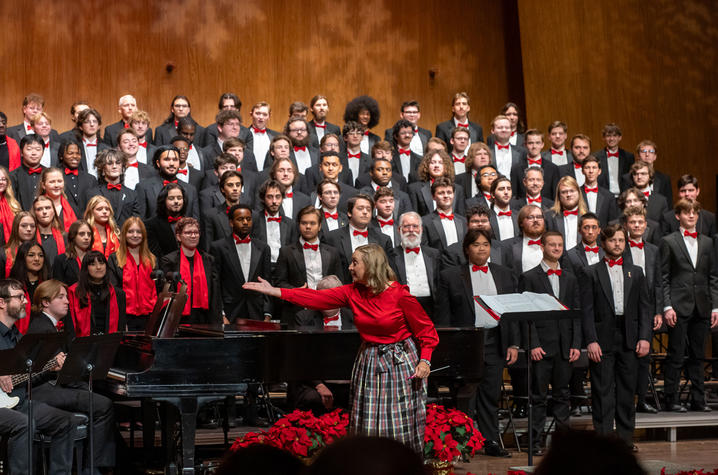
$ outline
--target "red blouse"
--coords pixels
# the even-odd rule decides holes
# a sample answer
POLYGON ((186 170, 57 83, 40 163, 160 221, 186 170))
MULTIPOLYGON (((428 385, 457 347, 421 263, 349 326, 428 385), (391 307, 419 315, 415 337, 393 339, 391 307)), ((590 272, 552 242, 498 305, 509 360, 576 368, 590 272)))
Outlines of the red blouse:
POLYGON ((436 330, 432 322, 416 299, 409 292, 408 287, 394 282, 384 292, 373 296, 368 289, 361 285, 351 284, 324 290, 318 290, 298 288, 294 289, 281 289, 281 298, 297 305, 318 310, 325 310, 343 307, 350 307, 354 314, 354 323, 363 340, 371 343, 386 344, 397 342, 415 335, 420 345, 420 358, 431 360, 432 353, 439 341, 436 330))

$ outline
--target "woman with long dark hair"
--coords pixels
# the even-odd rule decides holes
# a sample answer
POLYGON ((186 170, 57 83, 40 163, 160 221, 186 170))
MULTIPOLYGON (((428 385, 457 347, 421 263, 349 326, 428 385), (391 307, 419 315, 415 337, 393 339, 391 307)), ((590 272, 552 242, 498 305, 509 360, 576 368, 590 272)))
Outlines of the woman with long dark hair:
POLYGON ((72 285, 78 281, 83 258, 88 251, 92 249, 93 242, 94 238, 92 228, 83 220, 78 220, 71 225, 67 237, 67 242, 64 253, 60 254, 55 258, 52 269, 53 278, 61 281, 67 285, 72 285))
POLYGON ((14 263, 17 251, 21 244, 34 240, 36 236, 36 223, 34 218, 31 213, 24 211, 20 211, 15 216, 9 238, 0 259, 4 265, 0 268, 3 269, 4 276, 8 276, 14 263))
POLYGON ((107 270, 107 260, 102 252, 91 250, 83 258, 78 282, 69 287, 68 296, 72 318, 76 336, 80 337, 95 334, 102 334, 120 332, 125 331, 125 295, 122 290, 112 285, 107 270))
POLYGON ((184 188, 180 185, 175 183, 170 183, 162 188, 157 197, 157 211, 155 216, 146 221, 147 235, 147 239, 150 251, 159 258, 177 250, 179 247, 175 234, 175 228, 176 224, 181 218, 186 216, 188 205, 184 188))
POLYGON ((26 318, 20 319, 16 325, 21 333, 25 333, 29 325, 31 310, 31 304, 34 292, 38 285, 49 278, 50 272, 47 264, 42 246, 36 242, 32 241, 28 241, 19 246, 14 263, 11 269, 8 277, 22 282, 24 288, 26 299, 26 318))
POLYGON ((170 144, 172 138, 179 135, 178 130, 179 121, 184 118, 190 119, 195 125, 195 134, 194 143, 202 143, 204 135, 204 128, 198 124, 191 116, 191 105, 188 97, 181 95, 176 95, 172 100, 169 115, 160 126, 155 129, 155 134, 154 145, 158 146, 170 144))

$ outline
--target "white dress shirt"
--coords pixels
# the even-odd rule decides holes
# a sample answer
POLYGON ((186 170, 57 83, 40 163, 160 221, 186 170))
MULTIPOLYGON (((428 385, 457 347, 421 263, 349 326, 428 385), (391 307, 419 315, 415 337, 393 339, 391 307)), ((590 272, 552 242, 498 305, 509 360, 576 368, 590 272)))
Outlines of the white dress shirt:
POLYGON ((312 166, 310 153, 308 147, 303 150, 295 150, 294 153, 298 170, 304 176, 306 169, 312 166))
POLYGON ((251 242, 247 243, 235 243, 237 253, 240 263, 241 268, 244 278, 245 282, 247 282, 249 278, 250 267, 251 257, 251 242))
POLYGON ((359 234, 355 235, 354 231, 361 231, 349 224, 349 232, 352 248, 352 254, 356 249, 358 247, 369 243, 368 238, 368 228, 360 232, 367 232, 367 238, 359 234))
POLYGON ((455 171, 455 175, 461 174, 466 172, 466 164, 465 162, 466 158, 465 151, 460 153, 455 150, 452 154, 452 159, 455 171), (463 162, 455 159, 465 158, 463 162))
MULTIPOLYGON (((188 152, 187 162, 186 163, 190 165, 197 170, 202 170, 201 164, 202 166, 201 161, 198 153, 196 149, 193 144, 190 144, 188 152)), ((218 140, 220 147, 220 151, 222 148, 222 141, 218 140)))
POLYGON ((440 219, 444 232, 446 239, 447 246, 458 242, 457 230, 456 229, 455 220, 449 219, 440 219))
POLYGON ((420 156, 424 156, 423 145, 421 139, 421 137, 418 132, 418 126, 414 131, 414 135, 410 143, 410 149, 416 154, 420 156))
MULTIPOLYGON (((498 293, 490 268, 486 273, 479 270, 472 272, 472 264, 468 263, 471 278, 473 297, 484 295, 497 295, 498 293)), ((499 321, 488 315, 484 309, 478 304, 474 298, 474 308, 476 317, 475 322, 475 326, 479 328, 494 328, 499 325, 499 321)))
POLYGON ((499 216, 499 212, 511 212, 510 206, 508 206, 504 209, 500 209, 494 203, 493 208, 496 215, 498 227, 499 240, 502 241, 513 238, 515 236, 514 231, 514 225, 512 216, 499 216))
POLYGON ((87 171, 97 179, 97 171, 94 165, 94 162, 96 157, 98 145, 98 140, 96 137, 94 141, 89 141, 83 138, 82 142, 85 153, 85 157, 86 167, 87 171))
POLYGON ((279 218, 281 215, 270 216, 265 212, 265 218, 267 239, 267 243, 270 248, 271 254, 271 262, 275 263, 278 257, 279 251, 281 247, 281 243, 280 222, 274 221, 269 221, 269 218, 279 218))
MULTIPOLYGON (((597 201, 598 193, 596 192, 587 192, 586 194, 585 192, 586 199, 586 203, 588 207, 590 212, 595 213, 598 211, 596 209, 597 205, 597 201)), ((594 187, 590 187, 593 188, 597 187, 597 185, 594 187)))
POLYGON ((430 286, 428 280, 427 272, 421 248, 420 249, 418 254, 413 252, 406 253, 404 250, 404 260, 406 269, 407 283, 411 294, 416 297, 427 297, 431 296, 430 286))
MULTIPOLYGON (((552 273, 551 275, 546 275, 549 281, 552 289, 553 296, 558 299, 560 294, 560 277, 556 274, 552 273)), ((548 274, 548 270, 552 268, 543 260, 541 260, 540 265, 543 271, 548 274)), ((561 270, 560 263, 556 270, 561 270)))
MULTIPOLYGON (((530 245, 528 244, 529 240, 534 240, 524 236, 522 242, 522 272, 525 272, 537 266, 543 260, 543 252, 540 245, 534 244, 530 245)), ((540 237, 535 240, 540 240, 540 237)))
MULTIPOLYGON (((309 288, 316 289, 317 283, 323 278, 322 271, 322 264, 321 253, 318 246, 316 251, 309 249, 303 248, 304 244, 308 242, 300 237, 299 242, 302 247, 306 272, 306 281, 309 288)), ((318 238, 314 242, 308 243, 311 244, 321 245, 318 238)))
POLYGON ((351 170, 353 179, 355 180, 358 178, 361 159, 361 155, 359 158, 353 157, 349 157, 349 153, 356 155, 356 153, 361 154, 361 149, 356 152, 347 150, 347 159, 350 170, 351 170))
MULTIPOLYGON (((335 219, 331 217, 325 217, 324 219, 326 223, 328 229, 331 231, 335 230, 339 228, 338 221, 338 219, 335 219)), ((333 213, 329 211, 324 208, 321 209, 322 213, 326 213, 329 212, 332 214, 337 214, 338 217, 338 210, 335 209, 333 213)))
POLYGON ((583 247, 585 255, 586 256, 588 265, 593 265, 597 263, 600 259, 599 252, 585 251, 585 247, 589 247, 594 248, 599 246, 597 242, 590 246, 584 242, 582 240, 580 246, 583 247))
MULTIPOLYGON (((569 250, 576 246, 577 241, 578 225, 578 216, 574 214, 564 215, 563 218, 564 222, 565 238, 565 249, 569 250)), ((574 210, 567 210, 569 211, 573 211, 577 209, 576 207, 574 210)))
POLYGON ((263 133, 255 132, 253 125, 250 129, 253 136, 253 152, 256 162, 258 171, 264 170, 264 164, 267 153, 269 151, 270 141, 269 133, 265 130, 263 133))
MULTIPOLYGON (((698 239, 687 236, 684 234, 686 230, 680 226, 679 231, 682 237, 688 251, 692 264, 695 270, 697 265, 698 249, 698 239)), ((696 232, 695 228, 692 232, 696 232)))
POLYGON ((608 150, 606 150, 607 154, 608 167, 609 183, 609 191, 616 196, 620 193, 619 180, 619 157, 615 156, 608 156, 608 150))
POLYGON ((187 173, 180 173, 178 170, 177 176, 176 174, 177 179, 182 181, 185 183, 189 183, 189 176, 190 170, 189 172, 189 168, 186 163, 184 168, 179 170, 186 170, 187 173))
POLYGON ((43 149, 43 154, 40 161, 40 165, 47 168, 51 166, 51 155, 50 151, 49 142, 45 142, 45 146, 43 149))
POLYGON ((499 150, 497 143, 494 147, 494 151, 497 168, 497 170, 500 174, 510 178, 510 174, 512 165, 512 159, 511 146, 507 149, 503 149, 499 150))
POLYGON ((614 265, 612 268, 607 262, 605 263, 609 276, 609 280, 611 284, 613 296, 615 315, 624 315, 624 282, 622 265, 614 265))
POLYGON ((568 153, 565 147, 559 149, 555 149, 551 148, 550 150, 554 150, 564 152, 561 154, 555 154, 551 153, 551 162, 558 166, 564 165, 568 163, 568 153))
MULTIPOLYGON (((646 273, 645 266, 645 252, 644 248, 640 248, 636 246, 630 246, 630 242, 625 243, 628 245, 631 253, 633 264, 638 265, 643 271, 645 276, 646 273)), ((637 243, 641 243, 644 241, 640 238, 635 240, 631 239, 628 240, 637 243)))
POLYGON ((285 190, 285 196, 282 201, 282 208, 285 216, 289 217, 294 216, 293 211, 293 195, 290 197, 286 195, 293 193, 293 187, 291 186, 285 190))
POLYGON ((123 184, 130 189, 134 190, 139 182, 139 175, 138 168, 128 166, 125 170, 124 175, 124 179, 123 184))
MULTIPOLYGON (((390 225, 386 225, 382 226, 381 223, 377 223, 379 224, 379 228, 383 234, 387 236, 391 241, 393 248, 396 244, 394 242, 394 226, 390 225)), ((382 219, 380 220, 386 221, 394 218, 390 217, 385 220, 385 219, 377 216, 377 219, 382 219)))

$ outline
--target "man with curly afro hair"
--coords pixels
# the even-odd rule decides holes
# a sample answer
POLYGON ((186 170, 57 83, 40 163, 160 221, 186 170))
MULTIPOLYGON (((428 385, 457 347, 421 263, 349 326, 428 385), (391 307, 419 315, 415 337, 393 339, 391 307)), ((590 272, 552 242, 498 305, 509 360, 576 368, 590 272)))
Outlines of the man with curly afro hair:
POLYGON ((378 102, 370 96, 362 95, 351 100, 346 106, 344 116, 344 122, 355 121, 361 123, 365 128, 365 133, 360 146, 361 152, 368 155, 374 144, 381 140, 379 136, 369 131, 379 123, 380 113, 378 102))

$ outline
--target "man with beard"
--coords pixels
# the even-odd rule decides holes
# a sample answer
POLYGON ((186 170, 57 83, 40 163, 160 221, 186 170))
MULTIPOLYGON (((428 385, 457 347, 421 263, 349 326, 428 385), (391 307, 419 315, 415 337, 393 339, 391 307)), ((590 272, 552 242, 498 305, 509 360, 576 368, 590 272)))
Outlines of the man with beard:
POLYGON ((196 190, 202 190, 205 177, 205 172, 188 165, 188 154, 192 145, 189 140, 181 136, 177 136, 171 139, 171 145, 175 147, 179 150, 180 163, 177 173, 177 179, 182 182, 190 184, 195 187, 196 190))
POLYGON ((284 215, 281 204, 284 196, 284 188, 279 182, 270 179, 264 182, 259 190, 259 199, 263 206, 263 210, 253 212, 253 225, 251 236, 264 242, 270 247, 272 268, 277 261, 281 247, 296 241, 296 229, 291 218, 284 215))
POLYGON ((420 214, 410 211, 402 214, 399 220, 399 229, 401 237, 401 243, 394 248, 394 256, 390 260, 390 264, 394 270, 400 283, 409 286, 410 293, 415 296, 430 318, 434 320, 436 313, 440 252, 426 245, 421 245, 422 235, 422 224, 420 214))
POLYGON ((501 175, 491 184, 491 193, 493 202, 491 208, 491 226, 495 236, 501 241, 506 241, 519 235, 519 224, 516 215, 517 210, 511 208, 512 193, 511 180, 506 176, 501 175))
POLYGON ((585 178, 583 174, 582 167, 584 159, 590 154, 591 146, 591 139, 587 136, 583 134, 576 134, 570 141, 573 161, 559 167, 559 173, 560 177, 570 176, 574 178, 578 184, 579 188, 583 186, 585 182, 585 178))
POLYGON ((303 119, 295 117, 296 118, 290 118, 285 127, 284 132, 292 141, 292 147, 290 150, 290 157, 297 166, 299 173, 304 175, 308 168, 319 163, 319 149, 310 145, 310 137, 307 122, 303 119))
POLYGON ((326 120, 329 108, 327 96, 322 95, 315 95, 310 102, 310 108, 312 113, 313 119, 309 124, 310 139, 313 146, 318 147, 324 135, 329 134, 341 135, 341 129, 337 125, 327 122, 326 120))
MULTIPOLYGON (((157 196, 163 187, 170 183, 178 183, 177 176, 177 172, 180 164, 179 151, 175 146, 160 146, 155 153, 153 159, 153 164, 159 173, 159 176, 149 178, 139 183, 136 188, 139 216, 148 219, 156 215, 157 203, 157 196)), ((199 219, 199 201, 196 188, 192 185, 179 180, 179 185, 184 189, 188 205, 188 211, 187 216, 199 219)))

